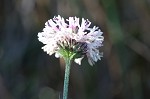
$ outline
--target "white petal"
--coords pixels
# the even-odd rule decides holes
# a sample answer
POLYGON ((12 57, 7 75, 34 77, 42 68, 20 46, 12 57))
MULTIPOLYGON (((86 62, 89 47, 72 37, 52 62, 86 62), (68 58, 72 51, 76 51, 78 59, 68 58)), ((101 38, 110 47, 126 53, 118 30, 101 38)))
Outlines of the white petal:
POLYGON ((55 53, 55 57, 58 58, 61 56, 57 53, 55 53))
POLYGON ((74 60, 74 62, 80 65, 81 65, 81 60, 84 58, 82 57, 80 58, 78 58, 74 60))
POLYGON ((88 61, 91 66, 95 65, 94 64, 94 61, 90 58, 88 58, 88 61))

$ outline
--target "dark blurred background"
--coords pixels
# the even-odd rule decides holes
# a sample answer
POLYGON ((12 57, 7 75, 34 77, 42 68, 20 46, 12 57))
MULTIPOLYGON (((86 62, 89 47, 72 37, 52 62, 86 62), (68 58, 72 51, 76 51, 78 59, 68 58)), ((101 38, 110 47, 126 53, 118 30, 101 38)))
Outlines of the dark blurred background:
POLYGON ((71 71, 69 91, 69 99, 150 99, 150 29, 150 0, 0 0, 0 99, 61 99, 63 87, 64 67, 64 60, 55 58, 54 55, 50 56, 45 53, 41 48, 44 45, 38 41, 37 36, 38 32, 41 32, 44 27, 45 22, 49 19, 58 14, 65 18, 73 16, 88 18, 93 24, 99 26, 104 33, 103 36, 105 37, 104 46, 99 50, 103 52, 104 56, 101 61, 98 61, 93 67, 88 64, 86 58, 83 59, 81 67, 74 63, 72 64, 71 71))

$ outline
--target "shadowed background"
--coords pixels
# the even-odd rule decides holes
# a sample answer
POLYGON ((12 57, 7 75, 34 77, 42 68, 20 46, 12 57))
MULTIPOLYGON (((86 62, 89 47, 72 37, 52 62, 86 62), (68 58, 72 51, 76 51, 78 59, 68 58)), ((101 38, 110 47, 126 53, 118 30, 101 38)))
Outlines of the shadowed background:
POLYGON ((150 99, 150 30, 150 0, 1 0, 0 3, 0 99, 61 99, 63 87, 64 67, 64 60, 55 58, 54 55, 50 56, 45 53, 41 48, 44 45, 38 41, 37 36, 38 32, 41 32, 44 27, 45 22, 49 19, 58 14, 65 18, 72 16, 82 17, 87 18, 91 21, 93 25, 99 26, 104 33, 103 36, 105 37, 104 46, 99 49, 105 54, 102 60, 97 62, 93 67, 89 65, 86 58, 83 59, 81 67, 74 63, 72 63, 69 90, 69 99, 150 99))

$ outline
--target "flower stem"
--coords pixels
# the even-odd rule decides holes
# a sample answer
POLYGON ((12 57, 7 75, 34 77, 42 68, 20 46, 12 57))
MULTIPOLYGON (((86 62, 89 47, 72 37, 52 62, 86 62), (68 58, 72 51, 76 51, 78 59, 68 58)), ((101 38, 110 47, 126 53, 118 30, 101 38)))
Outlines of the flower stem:
POLYGON ((69 81, 70 70, 71 64, 71 59, 67 58, 65 60, 66 66, 65 67, 65 71, 64 84, 63 95, 63 99, 67 99, 68 95, 68 91, 69 81))

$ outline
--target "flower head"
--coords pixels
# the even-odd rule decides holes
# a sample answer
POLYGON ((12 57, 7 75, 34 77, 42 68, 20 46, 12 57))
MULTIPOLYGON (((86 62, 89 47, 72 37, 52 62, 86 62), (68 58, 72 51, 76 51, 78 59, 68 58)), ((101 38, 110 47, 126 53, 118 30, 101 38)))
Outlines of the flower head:
POLYGON ((90 27, 91 23, 87 18, 86 21, 83 17, 80 24, 79 20, 80 22, 79 18, 75 17, 70 17, 67 19, 66 20, 59 15, 57 16, 56 16, 52 19, 48 20, 45 24, 45 29, 44 27, 43 32, 39 32, 38 35, 38 39, 44 44, 45 44, 42 48, 47 54, 52 55, 54 52, 56 57, 65 57, 63 58, 70 57, 71 59, 75 59, 73 60, 80 65, 82 60, 84 56, 87 56, 89 64, 92 65, 96 62, 101 59, 102 55, 99 51, 99 47, 101 47, 103 42, 104 38, 102 35, 103 33, 99 28, 95 26, 92 28, 90 27))

